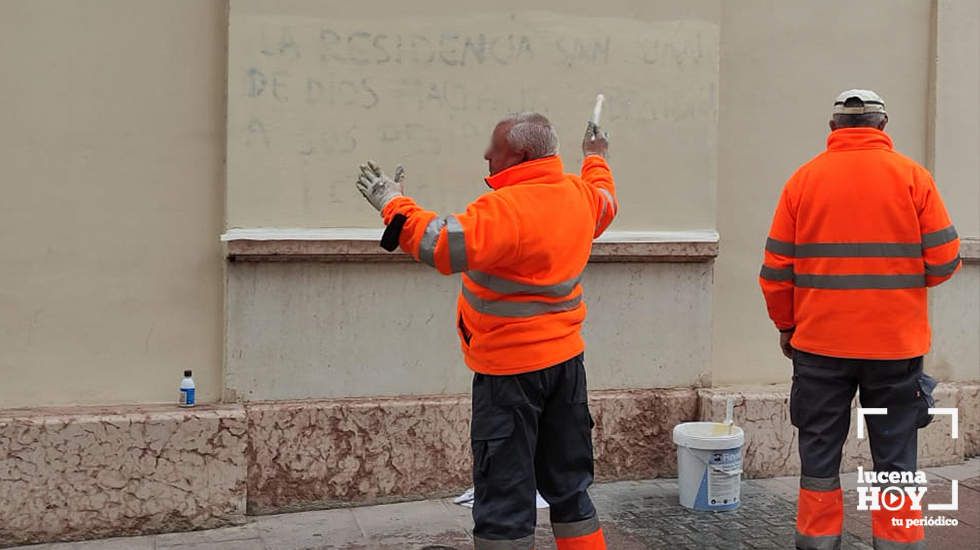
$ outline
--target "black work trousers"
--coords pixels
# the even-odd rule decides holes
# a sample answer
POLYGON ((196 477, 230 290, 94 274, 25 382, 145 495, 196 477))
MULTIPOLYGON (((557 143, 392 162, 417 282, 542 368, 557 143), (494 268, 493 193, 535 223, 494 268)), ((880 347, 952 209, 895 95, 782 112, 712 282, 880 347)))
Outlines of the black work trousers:
POLYGON ((790 401, 791 423, 799 429, 799 447, 803 476, 819 478, 838 477, 843 447, 849 430, 852 401, 856 390, 860 387, 860 403, 863 408, 887 408, 887 415, 865 415, 874 471, 915 471, 917 467, 917 430, 932 421, 927 408, 934 406, 932 394, 936 382, 922 371, 922 357, 899 360, 872 360, 833 358, 795 350, 793 356, 793 379, 790 401))
POLYGON ((594 518, 597 513, 586 490, 593 481, 592 421, 587 402, 587 387, 583 356, 580 355, 553 367, 523 374, 502 376, 474 374, 472 390, 472 424, 471 431, 475 500, 473 509, 474 535, 479 539, 515 541, 533 537, 536 522, 535 489, 549 502, 552 524, 572 523, 594 518))

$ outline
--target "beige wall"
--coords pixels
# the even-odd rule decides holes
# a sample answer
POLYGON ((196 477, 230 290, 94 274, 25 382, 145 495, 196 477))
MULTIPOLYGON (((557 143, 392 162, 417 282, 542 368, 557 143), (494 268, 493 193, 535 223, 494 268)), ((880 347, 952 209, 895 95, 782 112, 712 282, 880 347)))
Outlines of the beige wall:
MULTIPOLYGON (((250 263, 241 261, 228 266, 228 313, 226 381, 230 399, 258 400, 413 394, 468 393, 473 374, 463 364, 454 324, 455 304, 459 289, 459 276, 442 277, 426 266, 407 264, 250 263)), ((603 389, 696 386, 707 380, 706 368, 710 363, 710 339, 702 337, 710 332, 711 264, 601 263, 589 265, 582 280, 589 312, 584 332, 590 389, 603 389)))
POLYGON ((782 382, 788 380, 792 368, 776 347, 777 333, 768 318, 757 281, 765 239, 780 189, 795 169, 824 149, 830 110, 835 95, 846 88, 874 88, 885 97, 890 115, 888 130, 899 150, 921 162, 925 162, 929 97, 931 2, 916 0, 781 2, 745 0, 725 3, 722 31, 718 213, 721 252, 716 265, 714 295, 714 343, 713 384, 782 382))
MULTIPOLYGON (((172 401, 181 370, 193 368, 205 401, 218 398, 221 386, 223 261, 217 235, 223 231, 227 7, 222 1, 10 1, 0 2, 0 166, 3 170, 0 231, 0 408, 36 404, 172 401)), ((789 364, 779 355, 756 281, 764 238, 779 190, 794 168, 823 149, 830 101, 842 87, 875 87, 887 98, 892 120, 889 129, 901 151, 931 165, 962 236, 980 236, 978 74, 978 5, 974 0, 766 1, 761 0, 616 3, 619 15, 646 21, 701 21, 720 26, 720 67, 717 132, 717 163, 717 188, 674 191, 671 182, 682 181, 684 167, 652 166, 659 194, 704 201, 671 210, 650 225, 676 226, 671 217, 692 211, 700 229, 718 228, 723 240, 714 272, 683 275, 692 266, 600 266, 591 276, 592 314, 588 328, 597 387, 697 384, 709 366, 714 385, 788 380, 789 364), (621 301, 635 282, 657 286, 642 309, 621 301), (600 356, 619 353, 625 334, 637 348, 602 365, 600 356), (675 333, 668 312, 684 318, 690 330, 675 333)), ((932 310, 937 333, 931 367, 944 377, 964 379, 980 377, 976 308, 980 275, 975 265, 935 292, 932 310)), ((295 293, 286 283, 297 276, 315 294, 348 280, 355 267, 326 268, 283 274, 283 267, 251 267, 257 290, 229 309, 253 317, 228 320, 242 331, 295 293)), ((457 360, 451 328, 441 326, 438 343, 443 361, 425 372, 433 379, 413 381, 412 391, 464 390, 467 373, 457 360)), ((228 374, 232 389, 287 396, 300 394, 297 385, 268 388, 281 373, 263 371, 259 360, 228 374)), ((387 3, 383 19, 397 19, 420 10, 458 19, 469 12, 458 2, 387 3)), ((309 14, 309 0, 235 3, 254 12, 329 17, 328 4, 309 14)), ((415 304, 450 312, 447 280, 427 276, 411 284, 428 285, 415 304)), ((346 357, 347 393, 392 393, 390 385, 365 386, 353 377, 359 365, 346 357)), ((304 343, 306 364, 338 352, 328 340, 304 343)), ((594 15, 594 2, 556 2, 570 18, 594 15)), ((527 2, 507 0, 493 5, 494 13, 523 10, 527 2)), ((399 282, 377 281, 378 294, 398 291, 399 282)), ((615 151, 631 150, 616 130, 612 127, 615 151)), ((351 349, 374 345, 357 335, 351 349)), ((354 19, 375 14, 365 3, 354 19)), ((255 342, 240 340, 241 348, 256 351, 255 342)), ((321 303, 305 304, 314 314, 321 303)))
POLYGON ((578 171, 581 161, 580 140, 597 91, 608 96, 602 119, 614 132, 614 164, 620 201, 633 207, 621 210, 612 228, 635 230, 713 229, 717 166, 718 0, 683 6, 672 0, 608 0, 598 12, 591 0, 492 3, 476 9, 454 0, 432 0, 400 4, 389 0, 362 0, 339 11, 320 1, 233 0, 230 11, 227 223, 229 227, 377 227, 377 215, 352 188, 351 179, 358 164, 374 158, 390 171, 397 162, 408 167, 408 189, 425 207, 442 212, 458 212, 485 190, 486 163, 481 158, 494 123, 508 112, 533 110, 545 113, 557 126, 567 171, 578 171))
POLYGON ((7 0, 0 4, 0 161, 3 185, 0 219, 0 408, 39 404, 175 401, 182 369, 193 369, 204 399, 213 398, 220 384, 222 262, 217 237, 222 227, 226 5, 220 1, 59 1, 7 0))
POLYGON ((980 380, 980 263, 965 264, 960 272, 951 280, 933 291, 930 300, 930 317, 932 328, 932 350, 926 359, 926 369, 939 379, 950 380, 980 380))
MULTIPOLYGON (((947 207, 961 236, 980 237, 980 113, 980 2, 965 0, 939 0, 936 11, 936 61, 933 100, 933 170, 947 207)), ((946 379, 980 379, 980 265, 974 264, 965 266, 953 280, 932 291, 930 310, 933 332, 933 351, 927 358, 926 368, 946 379)))
POLYGON ((980 236, 980 141, 980 2, 968 0, 939 0, 936 12, 936 54, 933 133, 935 137, 932 153, 934 174, 961 236, 980 236))

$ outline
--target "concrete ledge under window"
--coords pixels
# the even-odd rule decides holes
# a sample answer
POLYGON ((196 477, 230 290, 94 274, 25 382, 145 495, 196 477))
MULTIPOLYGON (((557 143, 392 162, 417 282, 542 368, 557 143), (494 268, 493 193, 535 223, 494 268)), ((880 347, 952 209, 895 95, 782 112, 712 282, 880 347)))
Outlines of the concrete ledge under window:
MULTIPOLYGON (((230 261, 275 261, 382 262, 412 262, 412 258, 400 251, 389 253, 379 247, 382 230, 351 228, 298 229, 276 228, 229 229, 220 239, 226 243, 227 256, 230 261)), ((591 262, 708 262, 718 255, 719 239, 717 232, 710 230, 692 231, 609 231, 596 240, 593 246, 591 262)))
POLYGON ((961 239, 960 254, 964 261, 968 263, 980 263, 980 237, 967 237, 961 239))

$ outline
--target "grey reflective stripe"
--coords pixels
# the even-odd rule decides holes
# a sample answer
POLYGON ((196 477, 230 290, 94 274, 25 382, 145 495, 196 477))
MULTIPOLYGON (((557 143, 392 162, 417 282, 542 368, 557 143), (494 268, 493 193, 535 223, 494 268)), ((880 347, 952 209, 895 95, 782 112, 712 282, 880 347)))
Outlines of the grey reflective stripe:
POLYGON ((797 550, 840 550, 841 546, 841 537, 838 535, 816 536, 809 536, 796 532, 795 537, 795 542, 797 550))
POLYGON ((501 300, 487 300, 474 295, 464 284, 461 293, 471 307, 481 313, 501 317, 530 317, 547 313, 556 313, 574 309, 579 306, 582 300, 581 295, 569 300, 551 303, 547 302, 531 301, 522 302, 501 300))
POLYGON ((587 519, 575 522, 563 523, 552 523, 552 528, 555 538, 569 538, 580 537, 594 533, 599 530, 599 523, 597 515, 587 519))
POLYGON ((581 279, 581 274, 567 280, 551 285, 536 285, 516 282, 479 271, 467 271, 467 276, 475 283, 485 288, 501 294, 523 295, 528 294, 555 297, 561 297, 566 296, 572 292, 581 279))
POLYGON ((921 257, 921 250, 924 245, 919 243, 876 242, 856 243, 816 243, 794 244, 769 238, 765 248, 772 253, 799 258, 838 257, 893 257, 914 258, 921 257))
POLYGON ((602 209, 599 216, 596 220, 595 226, 595 230, 597 233, 604 219, 605 219, 608 206, 605 200, 602 205, 602 209))
POLYGON ((801 274, 796 273, 795 278, 796 287, 808 288, 842 290, 859 289, 903 289, 925 287, 925 274, 911 275, 825 275, 801 274))
POLYGON ((914 542, 900 542, 874 537, 873 540, 873 546, 875 550, 925 550, 926 548, 925 542, 921 540, 914 542))
POLYGON ((776 269, 763 265, 760 274, 763 279, 774 281, 792 281, 794 277, 794 272, 792 267, 781 269, 776 269))
POLYGON ((925 271, 927 275, 941 277, 950 275, 954 272, 961 261, 960 255, 955 258, 955 259, 947 263, 938 265, 926 263, 925 266, 925 271))
POLYGON ((450 215, 445 218, 449 251, 450 267, 452 273, 465 271, 467 268, 467 260, 464 229, 455 215, 450 215))
POLYGON ((767 238, 766 246, 766 250, 773 253, 788 256, 795 256, 795 244, 776 240, 772 238, 767 238))
POLYGON ((440 233, 442 229, 446 224, 446 220, 437 216, 431 220, 425 229, 420 243, 419 254, 420 260, 430 266, 435 267, 434 256, 435 247, 440 233))
POLYGON ((606 218, 608 211, 613 210, 614 212, 615 203, 610 193, 606 189, 600 188, 597 190, 603 195, 604 199, 602 202, 602 208, 599 216, 596 221, 595 227, 597 231, 606 218))
POLYGON ((614 213, 618 210, 617 206, 618 206, 615 200, 608 190, 599 187, 598 191, 604 196, 606 200, 605 205, 606 203, 614 213))
POLYGON ((478 537, 474 537, 474 550, 532 550, 534 546, 534 534, 519 539, 511 540, 501 540, 485 539, 478 537))
POLYGON ((800 488, 813 491, 824 492, 833 491, 841 488, 839 477, 833 477, 823 478, 807 476, 801 476, 800 481, 800 488))
POLYGON ((922 253, 920 243, 882 243, 819 243, 797 244, 795 248, 795 257, 800 258, 829 257, 893 257, 916 258, 921 257, 922 253))
POLYGON ((958 237, 955 227, 951 225, 946 228, 933 232, 922 235, 922 249, 930 248, 945 244, 954 240, 958 237))
POLYGON ((608 190, 602 188, 598 188, 598 190, 606 199, 611 209, 615 212, 617 209, 617 204, 615 200, 608 190))

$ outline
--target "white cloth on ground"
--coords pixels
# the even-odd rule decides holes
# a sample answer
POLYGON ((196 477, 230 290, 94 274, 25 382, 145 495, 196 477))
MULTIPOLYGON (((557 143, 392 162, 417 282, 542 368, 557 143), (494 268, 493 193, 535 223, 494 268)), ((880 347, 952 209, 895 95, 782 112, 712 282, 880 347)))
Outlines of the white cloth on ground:
MULTIPOLYGON (((474 488, 471 487, 459 496, 454 498, 453 502, 465 507, 472 508, 474 501, 474 488)), ((549 507, 547 501, 536 491, 536 509, 544 509, 549 507)))

